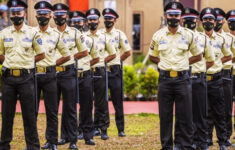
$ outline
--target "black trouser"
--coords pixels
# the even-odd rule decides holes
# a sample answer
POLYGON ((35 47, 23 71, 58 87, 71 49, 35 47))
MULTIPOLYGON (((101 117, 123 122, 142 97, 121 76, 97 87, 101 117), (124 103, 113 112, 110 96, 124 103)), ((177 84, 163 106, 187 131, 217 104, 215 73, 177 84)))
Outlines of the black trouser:
POLYGON ((93 82, 94 86, 94 97, 95 101, 94 104, 95 108, 94 121, 94 128, 98 128, 102 130, 107 130, 107 129, 109 126, 110 122, 108 106, 108 103, 105 98, 106 93, 105 86, 105 72, 104 67, 98 67, 100 68, 96 68, 94 72, 94 76, 100 76, 103 78, 94 78, 93 82))
POLYGON ((119 132, 124 131, 124 118, 123 105, 121 81, 121 70, 120 65, 112 65, 114 66, 110 66, 110 72, 108 74, 108 85, 110 89, 111 99, 113 103, 115 111, 115 119, 117 128, 119 132))
POLYGON ((23 121, 24 129, 24 134, 26 142, 27 149, 32 150, 38 150, 41 148, 40 147, 37 130, 36 118, 35 111, 36 113, 35 106, 34 87, 33 74, 32 72, 19 77, 14 77, 5 72, 3 74, 2 105, 2 125, 1 136, 0 149, 3 150, 9 150, 10 148, 10 142, 12 141, 12 137, 13 123, 15 114, 17 98, 17 95, 19 95, 20 102, 21 106, 23 121))
POLYGON ((207 123, 206 116, 207 118, 207 88, 206 77, 205 73, 197 73, 199 74, 194 74, 196 75, 192 77, 192 99, 193 119, 194 131, 193 142, 202 148, 206 148, 207 146, 207 123))
POLYGON ((160 135, 162 147, 163 150, 172 150, 173 148, 172 128, 173 126, 173 107, 175 102, 175 139, 174 144, 178 146, 183 150, 188 150, 192 149, 193 130, 192 113, 192 88, 191 83, 188 72, 182 73, 181 76, 175 78, 171 78, 166 75, 165 71, 160 71, 159 85, 158 90, 159 111, 160 121, 160 135))
POLYGON ((52 144, 57 144, 58 136, 58 106, 57 89, 56 74, 55 67, 47 67, 50 68, 46 74, 37 76, 37 81, 38 99, 38 105, 39 107, 40 97, 41 90, 43 93, 43 95, 46 112, 46 125, 47 123, 46 130, 46 140, 52 144))
POLYGON ((93 139, 93 121, 92 117, 93 101, 93 95, 92 84, 91 71, 85 71, 84 73, 83 71, 82 77, 79 77, 79 98, 80 96, 79 102, 80 106, 79 113, 79 125, 78 130, 82 132, 85 140, 92 139, 93 139))
POLYGON ((232 134, 232 110, 233 106, 232 103, 233 105, 232 96, 233 96, 232 91, 232 74, 231 70, 223 70, 223 88, 224 92, 225 106, 225 115, 226 131, 226 138, 229 139, 230 139, 230 138, 232 134))
MULTIPOLYGON (((234 74, 232 79, 233 79, 232 83, 233 81, 233 86, 232 84, 233 90, 233 102, 235 101, 235 76, 234 74)), ((233 104, 232 102, 232 110, 233 108, 233 104)), ((235 115, 234 117, 234 122, 235 120, 235 115)), ((235 114, 235 110, 234 108, 234 112, 235 114)), ((235 125, 234 123, 234 127, 235 129, 235 125)))
POLYGON ((219 145, 224 145, 225 143, 226 138, 225 113, 225 105, 224 94, 222 77, 221 73, 217 73, 217 75, 214 75, 213 80, 207 82, 208 94, 208 119, 207 117, 208 123, 208 133, 209 139, 212 139, 213 125, 215 125, 216 132, 218 140, 219 145))
POLYGON ((58 102, 59 102, 61 94, 62 94, 63 100, 62 118, 61 127, 61 138, 66 140, 67 141, 75 143, 77 140, 77 109, 76 92, 76 88, 75 69, 73 68, 69 69, 67 71, 58 73, 57 76, 58 102))

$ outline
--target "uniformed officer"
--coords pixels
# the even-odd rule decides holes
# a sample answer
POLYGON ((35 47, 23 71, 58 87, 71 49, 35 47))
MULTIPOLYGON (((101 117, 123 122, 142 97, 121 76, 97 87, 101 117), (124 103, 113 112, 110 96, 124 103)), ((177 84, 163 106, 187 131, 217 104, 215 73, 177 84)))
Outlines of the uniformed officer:
POLYGON ((175 101, 175 115, 176 119, 175 126, 175 138, 174 143, 175 145, 174 150, 188 150, 193 149, 192 144, 193 135, 192 112, 192 90, 190 78, 189 65, 198 61, 202 59, 202 50, 197 48, 194 38, 194 33, 188 29, 184 28, 179 25, 181 17, 181 14, 184 8, 182 4, 178 2, 171 2, 166 5, 164 9, 166 16, 168 26, 156 32, 153 36, 150 47, 149 52, 150 56, 150 60, 158 65, 159 72, 160 72, 158 92, 159 109, 160 121, 160 133, 161 139, 162 149, 167 150, 172 150, 173 148, 172 128, 173 124, 173 107, 175 101), (193 56, 189 58, 189 51, 193 56))
MULTIPOLYGON (((58 143, 58 145, 62 145, 70 141, 69 149, 77 149, 76 143, 77 141, 77 111, 76 104, 77 100, 76 91, 76 70, 74 65, 75 59, 79 59, 88 55, 88 51, 86 47, 84 42, 84 38, 78 30, 74 28, 67 26, 66 24, 68 16, 67 13, 69 9, 65 4, 58 3, 53 6, 54 16, 54 20, 57 26, 55 29, 62 34, 62 39, 65 44, 69 49, 71 54, 71 59, 67 62, 55 68, 58 73, 57 76, 58 98, 58 102, 61 94, 62 94, 63 98, 63 109, 62 116, 61 135, 61 139, 58 143)), ((56 57, 59 58, 61 57, 60 53, 56 52, 56 57)))
POLYGON ((94 124, 95 130, 94 135, 99 135, 100 129, 101 131, 101 139, 106 140, 108 139, 107 131, 107 127, 108 129, 110 123, 108 107, 108 103, 106 100, 106 94, 105 73, 105 63, 107 63, 114 59, 115 59, 116 55, 115 49, 111 42, 111 39, 110 39, 103 33, 99 30, 98 31, 100 13, 99 10, 98 10, 94 8, 90 8, 86 13, 87 23, 89 30, 86 35, 89 36, 93 38, 97 44, 99 53, 100 60, 100 62, 91 67, 93 68, 94 76, 101 76, 101 78, 95 78, 93 82, 94 82, 95 111, 95 115, 94 124))
MULTIPOLYGON (((123 102, 123 95, 121 82, 122 78, 122 74, 121 61, 123 62, 125 59, 131 55, 131 51, 130 53, 131 48, 129 44, 128 40, 125 34, 121 31, 115 28, 115 23, 116 23, 119 16, 113 9, 109 8, 105 8, 102 13, 103 17, 104 15, 104 20, 105 28, 103 31, 106 35, 108 37, 112 40, 112 44, 115 45, 116 52, 116 56, 117 56, 115 59, 108 63, 109 68, 110 66, 110 71, 108 75, 109 77, 109 85, 111 97, 115 110, 115 119, 118 131, 118 135, 121 137, 125 137, 124 128, 124 123, 123 102), (123 54, 121 53, 124 52, 123 54)), ((97 117, 99 117, 98 114, 97 117)))
MULTIPOLYGON (((216 23, 215 23, 217 16, 215 10, 211 8, 207 7, 202 10, 200 15, 200 19, 202 22, 203 27, 205 30, 206 36, 207 34, 210 38, 213 50, 215 54, 215 61, 214 65, 210 68, 208 69, 207 74, 208 97, 208 122, 209 124, 214 123, 216 130, 219 145, 221 150, 225 150, 227 149, 225 145, 226 139, 225 117, 225 105, 223 88, 222 79, 222 73, 223 63, 227 62, 227 61, 231 60, 231 51, 226 46, 225 39, 220 35, 213 31, 214 27, 216 23)), ((210 127, 209 125, 209 129, 210 131, 210 127)))
MULTIPOLYGON (((83 35, 84 37, 85 43, 89 53, 90 54, 83 58, 78 61, 78 65, 77 67, 82 70, 78 70, 79 92, 79 102, 80 106, 79 113, 79 124, 78 128, 79 134, 78 139, 85 139, 85 144, 90 145, 95 145, 95 143, 93 140, 93 120, 92 116, 93 104, 93 92, 92 81, 93 83, 92 77, 91 70, 90 70, 93 65, 99 62, 98 50, 93 38, 89 37, 90 36, 83 35)), ((81 32, 82 33, 83 31, 85 16, 82 12, 78 11, 74 11, 69 14, 72 25, 77 27, 81 32)))
MULTIPOLYGON (((226 132, 226 146, 231 146, 233 145, 231 141, 230 142, 230 138, 232 134, 232 60, 229 61, 223 64, 223 69, 222 73, 223 79, 224 100, 225 100, 225 114, 226 132)), ((224 19, 226 14, 225 13, 222 9, 218 8, 213 9, 215 10, 217 17, 216 21, 216 25, 214 29, 214 31, 221 35, 225 40, 225 44, 228 49, 232 48, 231 47, 232 42, 232 38, 228 33, 224 32, 222 28, 224 23, 225 23, 224 19)), ((214 123, 209 122, 209 129, 210 127, 209 134, 209 141, 212 142, 213 127, 214 123)))
MULTIPOLYGON (((232 44, 231 49, 233 53, 233 56, 234 56, 235 56, 234 52, 235 50, 235 10, 231 10, 227 12, 226 17, 226 18, 230 32, 231 33, 226 34, 229 35, 232 37, 232 44)), ((235 62, 234 64, 235 60, 234 57, 233 57, 233 61, 232 59, 233 65, 233 74, 232 72, 233 76, 233 95, 234 97, 235 89, 235 62)), ((235 138, 234 136, 233 138, 235 138)), ((234 101, 234 98, 233 99, 234 101)))
POLYGON ((2 106, 2 125, 0 147, 1 150, 10 150, 10 143, 12 139, 13 122, 15 113, 17 99, 17 95, 19 95, 21 106, 23 119, 24 129, 24 133, 26 144, 28 150, 40 150, 40 145, 38 137, 36 121, 35 105, 34 92, 34 83, 33 79, 34 75, 34 62, 37 62, 45 58, 45 54, 42 48, 42 40, 40 36, 35 29, 24 24, 24 18, 26 15, 25 9, 27 9, 27 4, 20 0, 8 0, 7 5, 10 9, 10 18, 14 26, 10 26, 2 30, 0 34, 0 59, 3 64, 3 73, 2 106))
POLYGON ((64 63, 70 59, 70 53, 68 49, 60 37, 60 33, 54 29, 49 26, 48 24, 51 18, 52 5, 46 1, 41 1, 36 3, 34 7, 36 10, 36 16, 39 26, 37 30, 41 35, 44 45, 44 49, 46 56, 46 58, 42 60, 37 63, 37 70, 36 68, 38 74, 42 74, 37 77, 37 81, 38 99, 38 103, 40 100, 40 94, 42 90, 43 92, 44 102, 46 110, 47 121, 46 136, 47 142, 41 149, 53 149, 51 150, 57 149, 56 145, 58 141, 58 102, 57 93, 56 70, 56 65, 60 65, 64 63), (56 60, 55 53, 58 49, 62 56, 60 59, 56 60))
POLYGON ((199 12, 194 9, 190 8, 185 8, 183 14, 182 13, 183 23, 184 27, 191 29, 195 34, 195 43, 202 49, 204 56, 201 61, 200 61, 196 63, 192 64, 192 94, 193 116, 194 132, 193 141, 194 145, 196 148, 200 148, 202 150, 209 150, 209 148, 207 142, 207 135, 208 137, 207 130, 208 126, 207 125, 206 114, 207 116, 207 96, 206 75, 206 70, 210 68, 214 63, 214 53, 211 47, 208 36, 204 34, 197 31, 196 32, 197 23, 199 16, 199 12))

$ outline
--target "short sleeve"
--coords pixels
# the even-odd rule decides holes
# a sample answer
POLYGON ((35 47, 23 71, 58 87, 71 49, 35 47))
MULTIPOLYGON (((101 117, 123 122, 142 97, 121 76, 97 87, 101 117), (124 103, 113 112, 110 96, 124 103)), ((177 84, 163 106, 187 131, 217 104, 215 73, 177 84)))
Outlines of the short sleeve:
POLYGON ((76 34, 75 32, 76 35, 75 40, 76 46, 78 50, 78 52, 82 52, 87 50, 87 47, 85 45, 85 36, 81 34, 81 32, 79 30, 75 29, 76 34))
POLYGON ((58 35, 58 39, 57 46, 56 47, 62 56, 63 57, 65 57, 70 56, 70 52, 68 48, 68 46, 67 48, 64 42, 63 42, 60 35, 58 35))
POLYGON ((120 36, 120 43, 121 49, 125 52, 132 50, 131 49, 130 45, 126 36, 123 32, 119 32, 120 36))
POLYGON ((33 40, 33 46, 34 50, 37 55, 43 53, 44 53, 43 46, 42 38, 41 38, 40 34, 36 32, 33 40))
POLYGON ((0 55, 4 55, 5 48, 4 47, 4 37, 2 32, 0 32, 0 55))

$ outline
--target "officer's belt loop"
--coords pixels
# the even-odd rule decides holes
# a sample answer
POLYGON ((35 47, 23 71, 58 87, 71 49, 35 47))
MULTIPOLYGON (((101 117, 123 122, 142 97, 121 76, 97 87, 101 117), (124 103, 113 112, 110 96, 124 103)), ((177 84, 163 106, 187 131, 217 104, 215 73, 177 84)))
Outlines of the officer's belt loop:
POLYGON ((83 78, 84 77, 84 73, 82 72, 78 72, 78 76, 79 78, 83 78))

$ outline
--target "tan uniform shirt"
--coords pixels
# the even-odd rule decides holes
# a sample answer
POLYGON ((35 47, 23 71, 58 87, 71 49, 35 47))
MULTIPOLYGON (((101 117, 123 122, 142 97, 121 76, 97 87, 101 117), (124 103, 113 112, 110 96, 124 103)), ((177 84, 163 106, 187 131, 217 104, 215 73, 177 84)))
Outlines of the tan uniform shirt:
MULTIPOLYGON (((75 28, 67 26, 64 32, 61 33, 57 28, 54 29, 61 34, 61 37, 64 43, 69 50, 71 55, 71 59, 65 63, 60 66, 65 66, 69 65, 74 64, 74 54, 78 53, 79 52, 86 51, 87 49, 85 45, 85 39, 83 35, 82 35, 80 31, 75 28)), ((57 50, 56 54, 56 58, 58 59, 62 57, 60 53, 57 50)))
POLYGON ((131 49, 130 45, 126 36, 123 32, 115 28, 113 28, 109 33, 105 31, 107 30, 105 29, 100 30, 105 33, 108 37, 108 38, 112 39, 112 44, 114 45, 116 52, 116 58, 109 62, 108 64, 109 66, 114 65, 120 65, 120 59, 122 51, 125 52, 130 51, 131 49))
POLYGON ((41 37, 35 29, 35 28, 29 26, 25 24, 23 24, 22 28, 18 32, 13 25, 4 29, 0 32, 0 55, 5 55, 5 61, 3 62, 3 66, 10 69, 30 69, 34 68, 35 58, 35 52, 36 54, 37 55, 43 53, 44 53, 42 45, 43 45, 41 37))
POLYGON ((68 49, 65 45, 61 38, 60 37, 60 33, 58 32, 54 29, 50 27, 44 32, 41 31, 39 27, 36 28, 36 29, 39 33, 41 36, 43 43, 43 48, 45 52, 45 59, 41 60, 42 61, 37 62, 37 66, 46 67, 51 66, 55 66, 56 64, 56 58, 55 56, 56 50, 59 50, 60 54, 64 57, 70 56, 70 53, 68 49))
MULTIPOLYGON (((222 33, 217 33, 224 37, 227 49, 230 49, 231 51, 232 41, 232 37, 228 36, 227 33, 222 30, 222 33)), ((232 60, 229 61, 224 63, 223 65, 223 69, 231 69, 232 67, 232 60)))
POLYGON ((99 30, 94 34, 93 34, 89 31, 87 32, 87 36, 88 36, 92 37, 95 41, 95 42, 97 45, 98 52, 100 60, 99 63, 98 63, 91 67, 94 67, 92 68, 99 67, 103 67, 104 65, 104 60, 108 55, 112 55, 116 54, 116 52, 114 46, 113 44, 112 46, 112 40, 110 39, 103 33, 99 30))
POLYGON ((89 70, 91 68, 90 66, 90 62, 91 60, 99 57, 98 52, 98 48, 93 38, 88 36, 84 33, 83 33, 85 40, 85 44, 87 48, 89 55, 78 60, 78 68, 82 68, 82 70, 80 72, 89 70))
MULTIPOLYGON (((214 52, 210 44, 211 43, 209 37, 203 33, 196 31, 194 32, 195 37, 194 40, 195 38, 195 43, 197 43, 198 48, 203 50, 200 51, 203 51, 203 56, 202 60, 195 63, 191 65, 192 67, 192 73, 200 73, 204 72, 205 74, 206 70, 206 62, 211 62, 215 60, 214 52)), ((191 56, 192 56, 191 52, 190 55, 191 56)))
POLYGON ((220 72, 222 70, 223 66, 221 59, 222 57, 226 56, 230 56, 232 54, 230 49, 227 48, 229 47, 226 47, 225 39, 220 35, 215 32, 214 31, 211 37, 210 36, 211 42, 211 43, 213 50, 215 54, 215 60, 214 65, 207 70, 207 74, 214 74, 220 72))
POLYGON ((195 56, 196 56, 202 53, 202 52, 196 45, 194 38, 194 33, 188 29, 179 26, 178 30, 177 30, 176 34, 173 35, 168 29, 168 27, 163 28, 156 32, 153 36, 150 46, 149 52, 150 56, 157 57, 161 58, 159 64, 158 62, 158 66, 161 70, 170 71, 180 71, 189 70, 189 57, 190 51, 194 57, 195 56))

